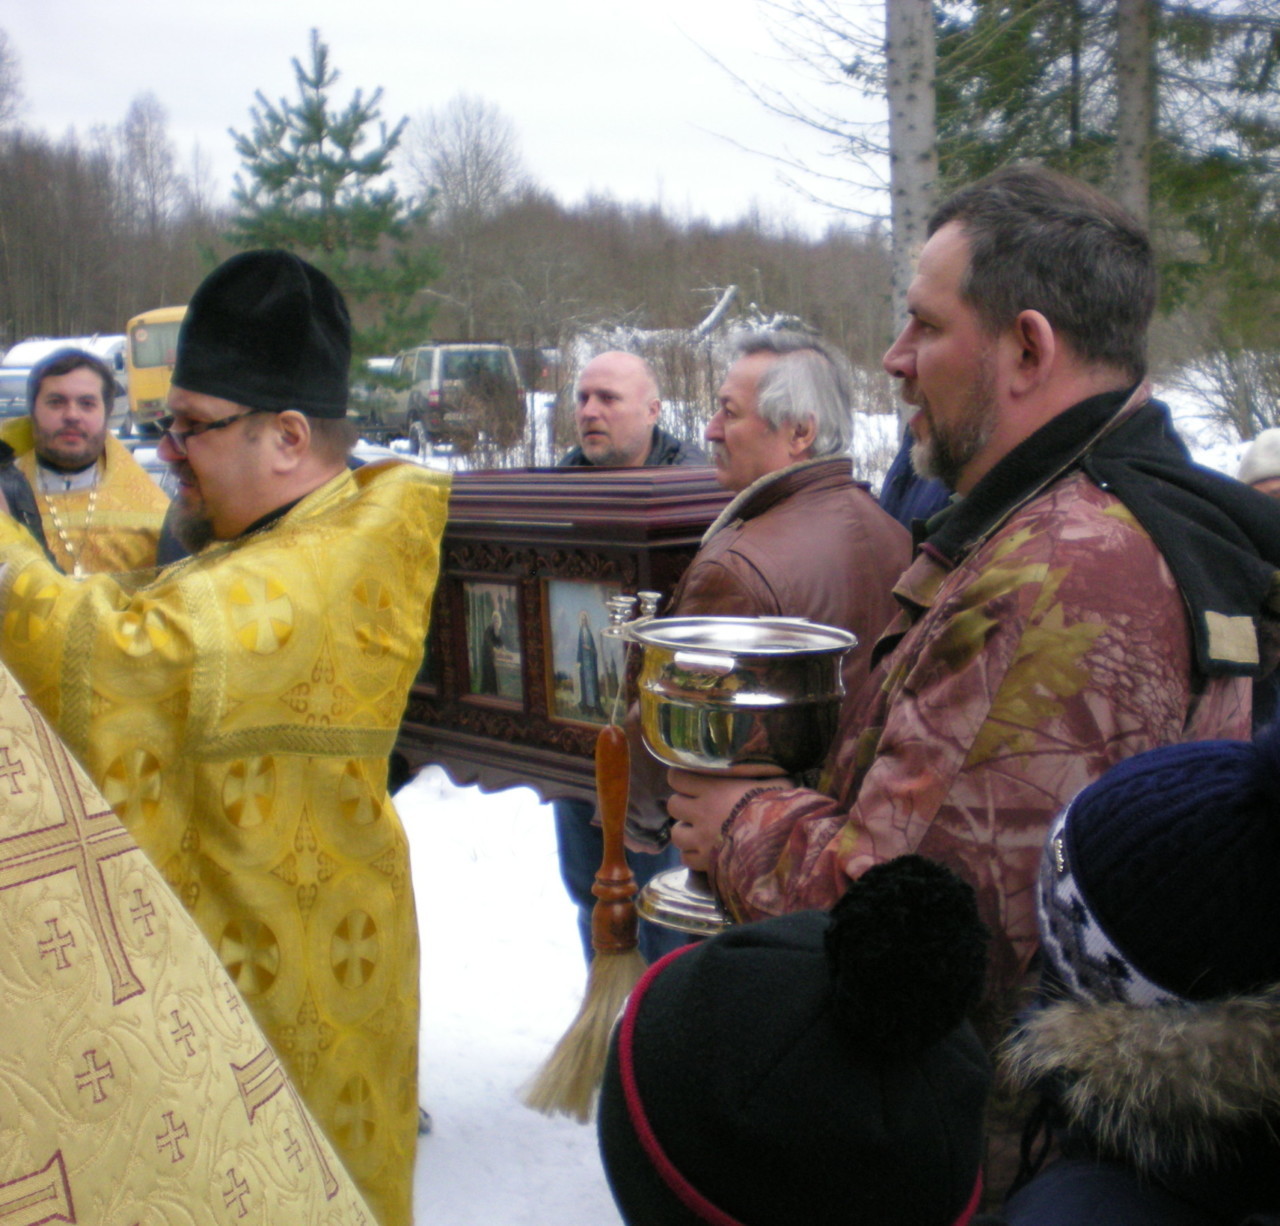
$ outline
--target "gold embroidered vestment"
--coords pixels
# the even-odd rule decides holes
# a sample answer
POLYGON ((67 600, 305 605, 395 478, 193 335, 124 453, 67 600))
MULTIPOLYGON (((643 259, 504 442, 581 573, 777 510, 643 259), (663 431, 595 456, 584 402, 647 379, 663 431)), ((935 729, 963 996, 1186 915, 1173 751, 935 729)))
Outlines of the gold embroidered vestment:
POLYGON ((322 1133, 307 1112, 234 986, 194 922, 4 666, 0 663, 0 918, 7 939, 0 945, 0 1062, 0 1220, 13 1223, 71 1222, 149 1226, 220 1226, 239 1221, 266 1226, 374 1226, 373 1217, 322 1133))
POLYGON ((115 436, 108 434, 95 490, 77 490, 49 495, 40 489, 30 418, 14 419, 0 428, 0 438, 16 450, 16 463, 34 491, 48 545, 63 572, 70 574, 77 560, 86 574, 122 572, 155 566, 158 538, 170 500, 115 436), (61 524, 69 541, 62 540, 57 525, 61 524), (56 503, 56 513, 51 511, 50 504, 56 503))
POLYGON ((309 495, 271 527, 236 541, 216 544, 134 588, 129 577, 92 576, 77 582, 58 574, 14 521, 0 517, 0 654, 191 912, 384 1226, 409 1222, 416 1137, 418 996, 417 937, 405 836, 386 791, 386 768, 411 682, 421 661, 447 508, 448 478, 394 460, 342 474, 309 495))

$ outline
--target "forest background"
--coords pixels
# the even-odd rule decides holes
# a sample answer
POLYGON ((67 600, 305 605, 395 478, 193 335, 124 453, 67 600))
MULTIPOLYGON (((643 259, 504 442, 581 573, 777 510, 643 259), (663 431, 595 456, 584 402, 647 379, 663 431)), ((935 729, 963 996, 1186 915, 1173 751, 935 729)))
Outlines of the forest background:
POLYGON ((1242 439, 1280 421, 1280 95, 1280 0, 1175 4, 1159 0, 897 0, 882 5, 831 0, 755 0, 773 17, 780 51, 825 87, 820 108, 758 78, 740 82, 762 105, 826 136, 832 156, 815 168, 761 149, 761 174, 782 173, 799 191, 846 208, 820 235, 750 212, 727 224, 668 214, 661 205, 592 197, 571 205, 558 201, 525 165, 512 120, 478 95, 460 95, 436 110, 385 122, 378 92, 350 88, 319 34, 297 52, 295 97, 254 100, 248 116, 227 116, 243 168, 231 199, 216 199, 197 158, 181 167, 162 99, 142 91, 119 122, 55 137, 22 121, 21 52, 0 30, 0 346, 28 337, 115 333, 139 310, 184 301, 212 263, 244 245, 286 245, 330 268, 355 300, 362 359, 431 338, 503 340, 530 356, 529 380, 561 392, 583 347, 634 343, 674 355, 662 372, 677 432, 696 435, 709 413, 716 340, 732 327, 787 320, 818 331, 846 352, 858 375, 860 410, 893 410, 892 391, 878 364, 899 319, 903 282, 929 209, 949 189, 1012 159, 1033 158, 1097 182, 1149 222, 1161 260, 1164 292, 1153 340, 1153 372, 1162 385, 1194 396, 1242 439))

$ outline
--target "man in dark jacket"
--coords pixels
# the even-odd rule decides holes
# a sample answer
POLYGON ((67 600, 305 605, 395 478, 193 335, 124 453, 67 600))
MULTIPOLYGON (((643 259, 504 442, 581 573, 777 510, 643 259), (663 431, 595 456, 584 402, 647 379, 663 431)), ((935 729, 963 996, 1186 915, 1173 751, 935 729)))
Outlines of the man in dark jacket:
MULTIPOLYGON (((596 356, 584 366, 576 385, 575 422, 580 442, 561 461, 559 467, 608 467, 613 468, 706 465, 706 456, 695 446, 679 440, 657 425, 662 403, 652 370, 640 356, 613 350, 596 356)), ((592 959, 591 915, 595 900, 591 889, 603 855, 602 831, 594 822, 595 806, 591 801, 564 798, 553 801, 562 879, 578 911, 579 929, 587 962, 592 959)), ((682 942, 676 935, 641 920, 638 947, 650 962, 682 942)), ((654 874, 677 863, 674 848, 656 856, 627 853, 638 884, 643 886, 654 874)))
POLYGON ((561 459, 560 467, 590 466, 616 468, 706 464, 706 456, 695 446, 679 440, 657 425, 662 404, 653 371, 640 356, 613 350, 596 356, 583 369, 576 384, 575 421, 580 443, 561 459))

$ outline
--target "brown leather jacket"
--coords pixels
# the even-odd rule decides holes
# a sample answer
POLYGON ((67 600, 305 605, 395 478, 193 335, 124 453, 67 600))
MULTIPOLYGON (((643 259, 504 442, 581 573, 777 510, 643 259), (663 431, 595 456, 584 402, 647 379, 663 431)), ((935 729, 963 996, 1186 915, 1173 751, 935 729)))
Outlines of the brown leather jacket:
MULTIPOLYGON (((911 560, 908 532, 879 507, 866 486, 853 480, 848 456, 804 461, 762 477, 735 497, 704 535, 701 546, 674 591, 664 615, 791 616, 845 629, 856 635, 859 644, 846 656, 843 677, 847 693, 854 693, 868 673, 870 649, 897 609, 890 589, 911 560)), ((633 842, 650 845, 667 821, 665 769, 641 745, 636 710, 628 714, 632 767, 628 830, 633 842)))

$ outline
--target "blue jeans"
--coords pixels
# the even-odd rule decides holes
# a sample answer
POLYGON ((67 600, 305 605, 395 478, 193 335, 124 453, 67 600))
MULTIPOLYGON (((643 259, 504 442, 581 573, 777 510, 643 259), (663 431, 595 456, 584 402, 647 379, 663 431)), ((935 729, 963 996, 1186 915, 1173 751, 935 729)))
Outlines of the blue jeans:
MULTIPOLYGON (((553 802, 561 875, 567 890, 578 911, 578 925, 585 958, 589 965, 593 955, 591 936, 591 915, 596 900, 591 889, 603 855, 603 831, 590 821, 596 808, 591 802, 572 799, 560 799, 553 802)), ((641 953, 650 964, 671 950, 688 943, 684 933, 653 924, 641 917, 638 928, 638 946, 641 953)), ((639 888, 657 873, 680 864, 678 849, 669 846, 657 855, 627 851, 626 856, 639 888)))

